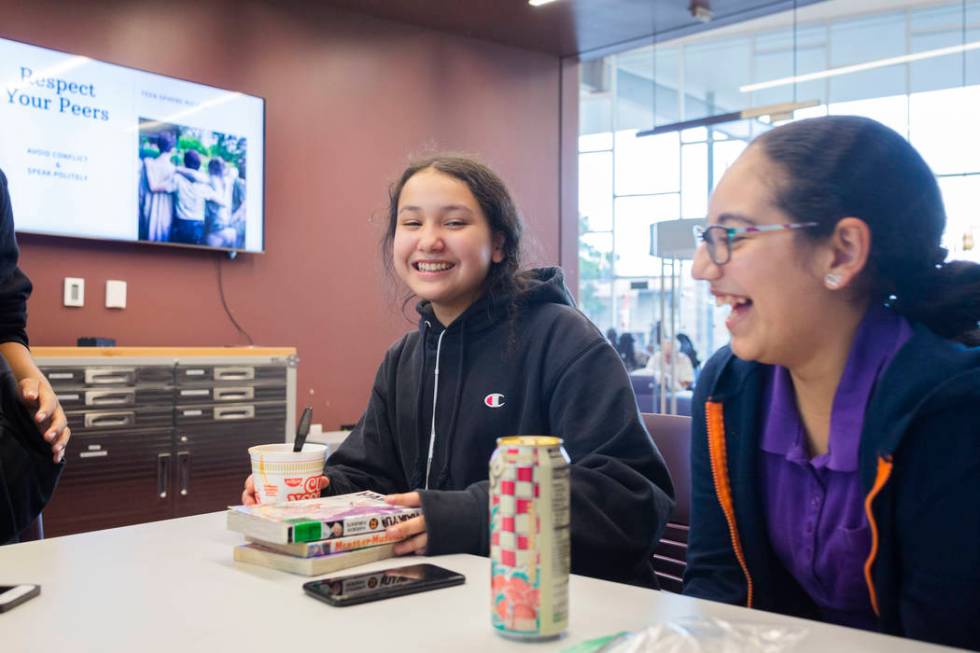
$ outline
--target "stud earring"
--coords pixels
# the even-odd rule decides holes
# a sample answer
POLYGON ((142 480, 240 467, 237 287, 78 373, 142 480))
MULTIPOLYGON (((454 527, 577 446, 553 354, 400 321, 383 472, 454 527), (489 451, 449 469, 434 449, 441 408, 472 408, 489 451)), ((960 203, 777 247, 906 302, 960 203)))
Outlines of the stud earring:
POLYGON ((840 286, 841 282, 841 275, 837 273, 828 273, 825 277, 825 284, 828 289, 835 290, 840 286))

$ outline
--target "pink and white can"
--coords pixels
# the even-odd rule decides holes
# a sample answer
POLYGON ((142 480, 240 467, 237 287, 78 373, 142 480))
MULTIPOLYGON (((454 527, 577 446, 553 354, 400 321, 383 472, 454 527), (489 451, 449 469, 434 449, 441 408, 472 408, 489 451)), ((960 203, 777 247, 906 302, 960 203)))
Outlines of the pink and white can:
POLYGON ((570 480, 569 459, 560 438, 549 436, 510 436, 499 438, 490 463, 490 497, 491 621, 496 632, 508 638, 538 640, 560 637, 565 631, 568 624, 568 584, 570 565, 570 480))

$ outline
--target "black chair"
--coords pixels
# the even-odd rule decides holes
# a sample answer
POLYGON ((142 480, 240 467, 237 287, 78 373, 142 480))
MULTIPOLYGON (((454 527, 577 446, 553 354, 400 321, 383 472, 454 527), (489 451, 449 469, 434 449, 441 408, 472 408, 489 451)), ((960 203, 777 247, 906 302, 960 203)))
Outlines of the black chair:
POLYGON ((647 429, 664 458, 673 481, 675 492, 675 506, 654 553, 654 569, 662 589, 677 593, 681 593, 683 575, 686 564, 686 556, 690 518, 690 495, 691 491, 690 460, 691 417, 643 412, 642 416, 647 429))
MULTIPOLYGON (((639 410, 643 413, 653 413, 660 409, 660 388, 654 376, 647 374, 633 373, 630 377, 639 410)), ((690 415, 693 392, 689 390, 684 390, 676 393, 677 407, 677 415, 690 415)), ((666 401, 668 408, 671 404, 671 398, 669 394, 666 401)))

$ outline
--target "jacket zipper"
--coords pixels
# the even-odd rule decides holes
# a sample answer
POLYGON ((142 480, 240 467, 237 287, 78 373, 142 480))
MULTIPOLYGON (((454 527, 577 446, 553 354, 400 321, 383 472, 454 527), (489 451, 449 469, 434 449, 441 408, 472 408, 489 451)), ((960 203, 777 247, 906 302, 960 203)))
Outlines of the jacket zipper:
POLYGON ((740 540, 735 519, 733 500, 728 472, 723 407, 722 403, 709 401, 705 405, 709 451, 713 481, 717 497, 727 522, 734 553, 746 579, 747 587, 746 607, 753 607, 753 585, 740 540))
POLYGON ((878 551, 879 541, 879 530, 872 511, 872 503, 887 483, 893 468, 893 462, 890 455, 883 455, 878 457, 875 481, 865 500, 865 511, 871 531, 872 540, 870 553, 864 565, 864 573, 869 592, 872 608, 876 616, 880 617, 880 614, 876 590, 872 574, 872 568, 878 551))

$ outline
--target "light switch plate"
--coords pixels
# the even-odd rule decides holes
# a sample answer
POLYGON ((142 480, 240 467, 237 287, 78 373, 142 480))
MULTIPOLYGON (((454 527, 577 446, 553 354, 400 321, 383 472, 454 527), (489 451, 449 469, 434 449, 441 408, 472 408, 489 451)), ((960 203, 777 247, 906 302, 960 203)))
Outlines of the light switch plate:
POLYGON ((106 308, 113 308, 124 309, 126 305, 127 282, 119 280, 106 280, 106 291, 105 295, 106 299, 106 308))
POLYGON ((84 304, 84 278, 78 278, 66 277, 64 283, 64 305, 71 307, 82 307, 84 304))

